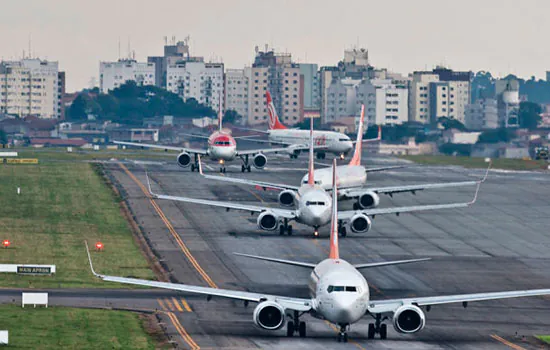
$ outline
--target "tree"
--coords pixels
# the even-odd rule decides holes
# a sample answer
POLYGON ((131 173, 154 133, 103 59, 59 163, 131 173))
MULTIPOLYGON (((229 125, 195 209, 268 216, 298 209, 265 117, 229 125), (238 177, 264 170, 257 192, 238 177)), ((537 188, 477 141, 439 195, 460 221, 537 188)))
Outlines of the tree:
POLYGON ((451 119, 446 117, 439 117, 438 122, 442 125, 445 130, 452 129, 457 129, 461 131, 467 130, 463 123, 455 119, 451 119))
POLYGON ((8 142, 8 138, 6 132, 2 129, 0 129, 0 145, 6 145, 8 142))
POLYGON ((481 144, 484 143, 489 143, 508 142, 513 139, 514 135, 514 131, 510 129, 504 128, 498 128, 500 129, 487 130, 481 133, 479 136, 477 143, 481 144))
POLYGON ((242 118, 242 116, 234 110, 228 110, 225 113, 224 117, 223 115, 223 122, 234 124, 239 123, 242 118))
POLYGON ((537 128, 541 120, 541 115, 542 109, 540 105, 536 103, 530 102, 521 102, 519 110, 519 123, 521 128, 526 128, 532 130, 537 128))
POLYGON ((82 93, 78 95, 70 106, 67 112, 67 119, 71 121, 80 120, 85 120, 87 117, 86 108, 87 110, 87 96, 82 93))

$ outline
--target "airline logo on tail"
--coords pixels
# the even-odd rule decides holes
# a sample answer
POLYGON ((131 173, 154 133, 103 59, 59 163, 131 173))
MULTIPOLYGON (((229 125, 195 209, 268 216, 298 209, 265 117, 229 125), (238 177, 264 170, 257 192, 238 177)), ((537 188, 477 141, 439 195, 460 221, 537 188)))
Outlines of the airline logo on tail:
POLYGON ((357 141, 355 146, 356 146, 353 157, 350 162, 349 165, 359 166, 361 162, 362 140, 363 133, 364 117, 364 105, 362 105, 361 108, 361 113, 359 125, 357 133, 357 141))
POLYGON ((287 127, 282 124, 279 120, 277 113, 270 94, 269 91, 266 92, 267 106, 269 117, 269 129, 287 129, 287 127))

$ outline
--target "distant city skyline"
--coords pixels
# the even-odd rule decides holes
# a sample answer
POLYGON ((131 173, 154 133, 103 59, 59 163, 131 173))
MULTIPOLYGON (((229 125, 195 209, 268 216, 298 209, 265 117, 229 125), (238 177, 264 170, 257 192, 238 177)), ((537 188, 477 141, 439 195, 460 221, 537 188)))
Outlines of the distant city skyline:
POLYGON ((21 58, 24 50, 28 56, 29 40, 33 56, 59 62, 60 70, 67 71, 67 92, 88 87, 92 76, 98 83, 99 62, 118 60, 119 45, 122 58, 127 56, 128 41, 138 61, 146 61, 147 56, 161 55, 165 36, 182 40, 190 34, 191 54, 223 60, 226 68, 241 68, 253 62, 255 45, 263 49, 266 43, 279 52, 290 52, 296 62, 317 63, 321 66, 333 65, 342 59, 345 48, 362 47, 369 49, 371 62, 374 66, 405 74, 418 70, 430 69, 441 64, 456 70, 487 70, 498 76, 511 73, 526 78, 530 77, 545 78, 545 72, 549 67, 550 47, 542 42, 543 34, 550 31, 550 24, 545 17, 550 11, 550 3, 535 0, 517 1, 479 1, 467 0, 443 6, 436 0, 401 1, 389 3, 382 1, 352 1, 335 6, 333 1, 317 0, 259 2, 248 0, 198 2, 188 1, 115 1, 97 0, 93 2, 23 0, 4 3, 0 16, 0 58, 7 60, 21 58))

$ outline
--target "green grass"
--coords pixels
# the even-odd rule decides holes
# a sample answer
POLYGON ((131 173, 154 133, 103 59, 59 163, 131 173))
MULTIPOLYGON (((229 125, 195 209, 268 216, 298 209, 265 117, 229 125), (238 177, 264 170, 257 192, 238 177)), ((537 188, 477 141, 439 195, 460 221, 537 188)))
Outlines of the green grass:
POLYGON ((0 248, 0 263, 35 264, 55 264, 58 272, 52 276, 23 276, 14 274, 2 273, 0 279, 0 287, 56 288, 61 287, 128 287, 123 285, 102 283, 90 273, 84 243, 85 239, 93 246, 97 240, 105 244, 105 251, 92 254, 96 271, 107 274, 152 278, 153 274, 134 241, 130 227, 120 211, 119 200, 111 189, 104 183, 104 179, 93 170, 94 164, 60 162, 35 165, 0 165, 0 240, 8 239, 13 243, 9 249, 0 248), (17 196, 16 189, 21 186, 21 194, 17 196))
POLYGON ((83 309, 60 307, 38 308, 23 308, 13 305, 1 305, 0 310, 0 329, 9 331, 9 349, 155 349, 155 341, 146 333, 143 323, 138 314, 122 311, 83 309))
POLYGON ((73 153, 68 153, 66 148, 62 147, 50 147, 42 148, 23 147, 19 148, 0 150, 1 151, 17 151, 20 158, 38 158, 40 163, 52 161, 105 160, 113 158, 120 159, 149 159, 153 158, 164 159, 171 159, 175 160, 177 152, 172 151, 166 152, 162 150, 147 149, 143 149, 112 150, 102 149, 98 151, 73 148, 73 153))
POLYGON ((545 335, 547 336, 538 336, 536 337, 543 341, 550 344, 550 335, 545 335))
MULTIPOLYGON (((424 155, 407 155, 405 156, 399 156, 400 158, 412 161, 417 163, 431 165, 457 165, 469 168, 486 168, 489 164, 485 162, 485 158, 469 157, 438 156, 424 155)), ((533 170, 548 169, 549 162, 541 160, 506 159, 493 159, 493 168, 497 169, 516 170, 533 170)))

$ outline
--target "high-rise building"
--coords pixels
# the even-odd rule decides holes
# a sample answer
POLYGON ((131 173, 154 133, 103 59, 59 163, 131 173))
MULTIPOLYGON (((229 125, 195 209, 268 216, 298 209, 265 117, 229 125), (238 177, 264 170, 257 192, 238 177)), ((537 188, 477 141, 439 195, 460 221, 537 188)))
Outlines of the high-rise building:
POLYGON ((496 99, 479 98, 474 102, 468 105, 466 109, 465 120, 465 124, 466 128, 473 130, 494 129, 499 127, 499 121, 497 103, 496 99))
POLYGON ((328 123, 333 122, 343 117, 355 116, 357 113, 357 105, 356 100, 357 89, 362 81, 356 79, 347 78, 343 79, 335 79, 330 85, 327 90, 326 107, 323 123, 328 123))
POLYGON ((66 92, 66 76, 65 72, 61 71, 63 72, 58 72, 58 99, 57 103, 59 114, 58 118, 62 119, 63 121, 65 118, 65 107, 64 107, 62 102, 66 92))
POLYGON ((244 68, 249 79, 248 125, 267 123, 268 119, 268 114, 266 106, 265 93, 269 90, 272 96, 275 107, 283 123, 291 124, 295 124, 299 122, 303 119, 303 87, 299 65, 292 62, 291 55, 286 53, 282 54, 267 50, 264 52, 257 50, 254 64, 250 67, 244 68))
POLYGON ((61 118, 62 109, 61 104, 62 93, 60 93, 60 76, 64 81, 64 74, 60 75, 58 68, 58 62, 53 62, 37 59, 24 59, 17 61, 4 61, 0 62, 0 113, 15 115, 19 117, 32 116, 36 116, 42 118, 61 118))
POLYGON ((133 59, 120 59, 115 62, 100 62, 100 88, 101 92, 106 93, 124 84, 128 81, 134 81, 138 86, 155 85, 155 64, 153 63, 138 62, 133 59))
POLYGON ((167 85, 167 70, 169 66, 175 65, 181 62, 190 61, 204 61, 203 57, 190 57, 189 38, 188 36, 182 41, 176 41, 176 37, 172 37, 169 44, 167 39, 165 36, 165 42, 163 56, 148 56, 148 63, 155 63, 155 86, 165 88, 167 85))
POLYGON ((396 82, 391 79, 373 79, 369 81, 365 81, 363 85, 371 85, 374 89, 365 89, 369 93, 374 92, 374 99, 375 117, 372 119, 372 109, 373 105, 371 96, 358 96, 358 104, 365 103, 366 114, 369 118, 368 121, 369 125, 397 125, 408 121, 408 89, 407 85, 401 84, 396 82))
POLYGON ((244 69, 227 69, 225 73, 225 110, 233 110, 243 117, 243 122, 248 121, 248 108, 249 80, 244 69))
POLYGON ((303 87, 304 93, 303 106, 305 110, 319 110, 320 106, 319 76, 318 71, 318 64, 300 63, 298 65, 300 69, 300 73, 303 78, 303 87))
POLYGON ((471 92, 470 88, 472 76, 472 72, 456 72, 445 68, 439 67, 431 71, 414 72, 410 83, 409 100, 409 120, 424 123, 436 123, 438 119, 443 117, 457 120, 464 123, 466 107, 470 102, 471 92))
POLYGON ((216 113, 220 106, 220 100, 223 109, 224 101, 224 67, 223 63, 206 63, 202 61, 181 61, 173 65, 167 66, 167 80, 166 89, 179 95, 185 102, 192 97, 198 102, 212 108, 216 113))

